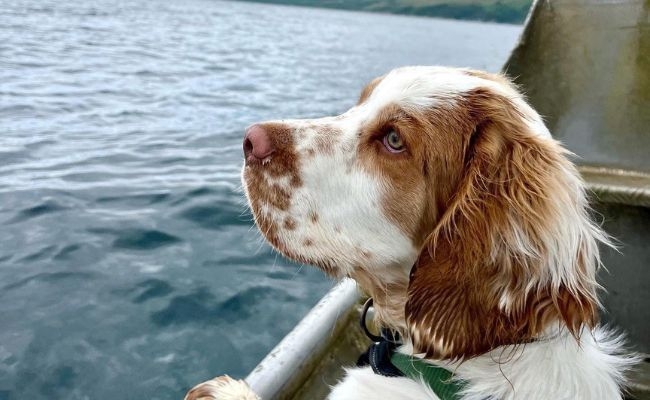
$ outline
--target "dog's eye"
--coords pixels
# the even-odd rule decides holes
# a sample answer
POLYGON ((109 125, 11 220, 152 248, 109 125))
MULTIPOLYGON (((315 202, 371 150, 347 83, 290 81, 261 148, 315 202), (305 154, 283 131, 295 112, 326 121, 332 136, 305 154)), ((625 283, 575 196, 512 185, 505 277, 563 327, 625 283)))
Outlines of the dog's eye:
POLYGON ((389 152, 398 153, 405 151, 405 146, 404 142, 399 134, 396 131, 392 130, 386 134, 383 138, 383 144, 389 152))

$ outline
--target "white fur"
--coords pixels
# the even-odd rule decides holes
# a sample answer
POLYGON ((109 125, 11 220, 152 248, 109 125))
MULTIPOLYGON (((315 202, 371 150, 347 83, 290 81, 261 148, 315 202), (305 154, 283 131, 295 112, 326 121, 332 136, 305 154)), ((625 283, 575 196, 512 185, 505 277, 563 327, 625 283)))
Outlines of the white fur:
MULTIPOLYGON (((368 251, 378 262, 378 267, 404 264, 411 262, 418 253, 409 240, 396 226, 386 223, 386 218, 378 204, 383 187, 380 180, 359 168, 354 159, 354 152, 356 135, 344 134, 340 143, 335 146, 332 154, 316 154, 312 160, 303 164, 301 170, 303 185, 294 191, 291 207, 288 214, 300 221, 308 221, 307 214, 312 212, 318 215, 318 224, 299 223, 296 230, 285 232, 285 242, 300 244, 300 238, 310 237, 319 245, 298 249, 299 253, 311 258, 329 257, 335 259, 337 267, 341 269, 341 275, 347 275, 361 262, 360 251, 368 251), (336 232, 337 226, 342 231, 336 232)), ((335 121, 331 126, 338 127, 335 121)))
POLYGON ((457 376, 470 382, 464 392, 463 400, 483 400, 488 393, 495 398, 504 400, 525 399, 533 400, 554 399, 560 400, 621 399, 619 385, 625 381, 622 372, 628 369, 633 359, 622 357, 621 352, 622 339, 601 328, 597 328, 592 332, 584 329, 579 342, 567 332, 551 328, 540 341, 517 346, 506 346, 472 359, 459 365, 455 371, 457 376))
POLYGON ((188 392, 183 400, 209 400, 213 399, 218 400, 261 400, 248 386, 244 381, 232 379, 227 374, 202 383, 198 385, 188 392))
POLYGON ((346 378, 341 382, 333 387, 328 399, 333 400, 359 400, 368 399, 407 400, 428 400, 437 398, 426 386, 409 378, 388 378, 375 374, 369 366, 364 368, 355 368, 346 370, 346 378))

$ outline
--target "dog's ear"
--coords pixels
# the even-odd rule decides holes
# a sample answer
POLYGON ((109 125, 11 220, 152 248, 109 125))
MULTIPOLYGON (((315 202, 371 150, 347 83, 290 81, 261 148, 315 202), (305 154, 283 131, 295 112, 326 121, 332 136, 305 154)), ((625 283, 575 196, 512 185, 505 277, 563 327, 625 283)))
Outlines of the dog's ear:
POLYGON ((599 264, 597 240, 607 242, 606 236, 589 218, 583 183, 563 148, 550 137, 539 133, 529 115, 534 112, 521 99, 515 100, 486 89, 476 89, 465 96, 462 106, 472 121, 473 133, 466 139, 462 178, 433 232, 427 238, 411 274, 405 311, 408 329, 415 350, 437 358, 460 359, 478 355, 501 345, 521 343, 534 338, 553 322, 561 322, 577 339, 583 325, 592 326, 597 316, 595 271, 599 264))

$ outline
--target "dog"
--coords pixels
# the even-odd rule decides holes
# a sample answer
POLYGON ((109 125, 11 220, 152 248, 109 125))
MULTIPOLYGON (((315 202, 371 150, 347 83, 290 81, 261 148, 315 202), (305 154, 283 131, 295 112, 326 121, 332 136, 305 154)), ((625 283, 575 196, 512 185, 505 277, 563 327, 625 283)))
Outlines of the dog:
MULTIPOLYGON (((505 76, 468 69, 423 66, 398 68, 365 86, 356 105, 342 115, 308 120, 282 120, 255 124, 246 130, 243 147, 245 160, 242 176, 246 195, 261 233, 278 252, 293 260, 318 267, 333 278, 352 277, 374 301, 376 323, 404 338, 397 352, 445 370, 459 387, 455 399, 621 399, 626 373, 635 360, 624 352, 622 337, 598 325, 597 269, 601 266, 598 245, 611 246, 611 240, 591 218, 585 186, 566 149, 551 136, 542 119, 505 76)), ((345 378, 332 389, 329 399, 437 399, 443 397, 422 379, 381 376, 368 367, 347 369, 345 378)), ((187 399, 257 399, 244 382, 223 377, 199 385, 189 393, 187 399)))

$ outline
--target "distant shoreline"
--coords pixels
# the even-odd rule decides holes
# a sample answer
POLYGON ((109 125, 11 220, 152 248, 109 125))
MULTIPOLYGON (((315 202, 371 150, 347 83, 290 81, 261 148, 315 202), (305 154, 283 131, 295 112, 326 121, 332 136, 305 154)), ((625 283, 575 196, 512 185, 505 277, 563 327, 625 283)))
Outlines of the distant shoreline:
POLYGON ((456 19, 516 24, 523 23, 533 0, 415 0, 392 0, 388 1, 366 0, 327 0, 323 1, 309 0, 235 0, 235 1, 302 6, 320 8, 359 11, 377 12, 393 14, 456 19))

